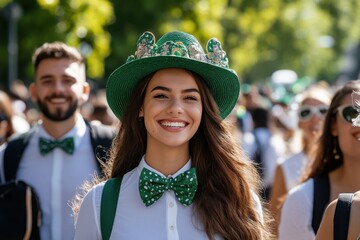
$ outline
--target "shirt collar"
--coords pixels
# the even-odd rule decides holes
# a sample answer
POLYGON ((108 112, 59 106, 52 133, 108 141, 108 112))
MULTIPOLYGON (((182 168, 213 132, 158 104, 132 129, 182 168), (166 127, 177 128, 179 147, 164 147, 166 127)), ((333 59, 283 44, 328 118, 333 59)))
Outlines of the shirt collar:
POLYGON ((177 172, 172 175, 166 176, 162 173, 153 168, 146 163, 145 158, 145 154, 142 158, 138 167, 138 170, 139 176, 143 168, 146 168, 166 178, 169 177, 174 177, 174 178, 180 174, 190 169, 191 167, 191 157, 184 166, 180 168, 177 172))

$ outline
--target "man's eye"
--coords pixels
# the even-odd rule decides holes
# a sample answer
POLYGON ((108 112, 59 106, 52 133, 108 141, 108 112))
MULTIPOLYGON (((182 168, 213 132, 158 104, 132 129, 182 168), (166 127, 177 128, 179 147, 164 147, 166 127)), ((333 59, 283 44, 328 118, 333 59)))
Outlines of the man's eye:
POLYGON ((67 78, 62 81, 66 84, 71 84, 77 81, 71 78, 67 78))
POLYGON ((47 85, 52 84, 52 81, 50 80, 46 80, 42 81, 43 86, 44 85, 47 85))

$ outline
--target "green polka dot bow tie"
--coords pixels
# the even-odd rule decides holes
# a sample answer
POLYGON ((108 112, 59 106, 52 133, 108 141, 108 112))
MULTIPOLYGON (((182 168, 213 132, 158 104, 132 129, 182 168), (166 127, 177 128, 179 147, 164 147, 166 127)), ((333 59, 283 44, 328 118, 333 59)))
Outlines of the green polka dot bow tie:
POLYGON ((144 167, 140 176, 139 187, 140 195, 145 205, 145 206, 149 206, 161 198, 161 197, 166 190, 173 190, 177 199, 178 199, 181 204, 187 206, 191 204, 196 193, 198 184, 196 174, 195 167, 188 170, 174 178, 165 178, 156 173, 149 170, 144 167))
POLYGON ((66 153, 71 154, 74 152, 74 140, 72 137, 66 138, 62 140, 52 140, 40 137, 39 142, 39 149, 41 154, 44 155, 50 152, 55 148, 58 147, 64 150, 66 153))

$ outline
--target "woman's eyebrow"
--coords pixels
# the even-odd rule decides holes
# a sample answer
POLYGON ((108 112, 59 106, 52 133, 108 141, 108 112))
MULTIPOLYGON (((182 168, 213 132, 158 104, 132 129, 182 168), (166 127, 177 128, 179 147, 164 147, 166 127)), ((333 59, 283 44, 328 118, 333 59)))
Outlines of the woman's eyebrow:
POLYGON ((156 86, 150 91, 152 92, 156 90, 161 90, 170 92, 171 90, 169 88, 162 86, 156 86))
MULTIPOLYGON (((163 86, 156 86, 150 91, 152 92, 156 90, 161 90, 169 92, 171 92, 171 89, 163 86)), ((190 89, 185 89, 180 92, 184 93, 195 92, 199 93, 199 90, 195 88, 188 88, 190 89)))

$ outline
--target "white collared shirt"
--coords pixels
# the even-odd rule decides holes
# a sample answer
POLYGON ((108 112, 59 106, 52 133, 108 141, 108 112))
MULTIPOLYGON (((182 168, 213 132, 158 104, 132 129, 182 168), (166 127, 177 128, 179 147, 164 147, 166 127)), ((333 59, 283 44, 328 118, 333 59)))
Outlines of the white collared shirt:
MULTIPOLYGON (((208 239, 203 227, 194 214, 193 209, 193 205, 188 206, 184 206, 177 200, 173 191, 165 191, 162 197, 152 205, 146 207, 141 199, 139 191, 139 179, 142 169, 146 168, 157 173, 162 176, 166 177, 161 173, 150 167, 145 161, 143 157, 138 167, 124 175, 122 182, 112 231, 110 239, 135 240, 139 239, 174 240, 184 239, 188 240, 197 239, 195 240, 208 239)), ((104 182, 92 188, 86 196, 82 204, 78 218, 76 227, 75 240, 83 240, 102 239, 100 227, 100 212, 101 198, 104 182)), ((181 169, 171 177, 175 177, 191 168, 191 159, 181 169)), ((258 205, 256 210, 262 213, 261 206, 259 210, 258 205)), ((214 239, 222 239, 218 235, 214 239)))
MULTIPOLYGON (((63 136, 60 140, 67 137, 74 137, 75 149, 74 153, 70 155, 66 153, 61 149, 57 148, 45 155, 40 155, 38 144, 40 136, 54 140, 45 130, 41 124, 34 127, 35 130, 22 156, 16 177, 23 180, 34 187, 39 196, 42 213, 42 225, 40 231, 41 239, 62 240, 69 240, 74 238, 74 220, 70 204, 82 184, 84 180, 91 180, 91 176, 94 172, 99 170, 94 156, 90 139, 90 132, 85 123, 83 117, 78 117, 76 124, 68 133, 63 136)), ((0 149, 0 173, 3 182, 3 149, 0 149)))

